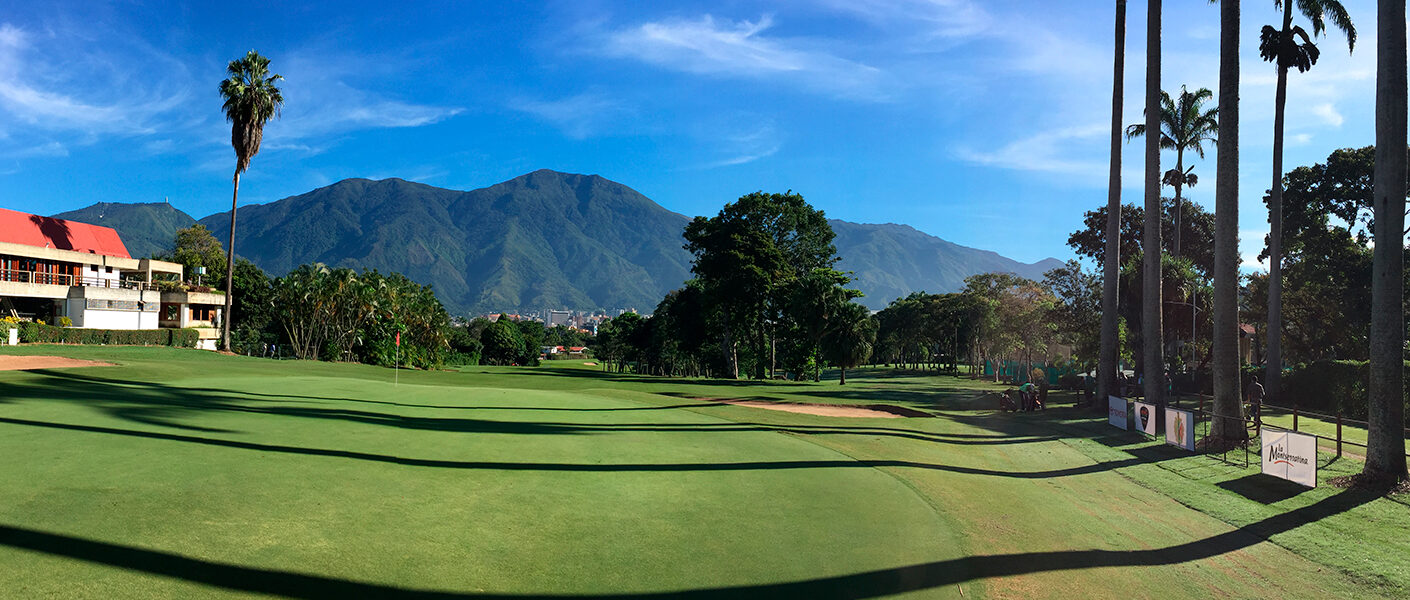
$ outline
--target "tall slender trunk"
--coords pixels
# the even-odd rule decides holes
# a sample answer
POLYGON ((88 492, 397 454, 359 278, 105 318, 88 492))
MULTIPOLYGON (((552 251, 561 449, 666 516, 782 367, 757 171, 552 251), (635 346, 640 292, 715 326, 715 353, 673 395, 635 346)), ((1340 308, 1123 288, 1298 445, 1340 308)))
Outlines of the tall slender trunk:
POLYGON ((839 385, 845 385, 846 381, 846 366, 839 366, 840 374, 840 380, 839 385))
POLYGON ((1364 472, 1371 476, 1407 479, 1404 432, 1404 389, 1403 354, 1404 332, 1403 284, 1404 218, 1407 166, 1407 74, 1405 24, 1405 0, 1381 0, 1378 7, 1377 32, 1376 148, 1373 187, 1373 203, 1376 245, 1373 251, 1373 267, 1367 459, 1364 472))
POLYGON ((1105 248, 1103 270, 1103 292, 1100 351, 1098 374, 1099 388, 1093 407, 1106 407, 1106 396, 1119 394, 1117 382, 1119 331, 1118 319, 1121 197, 1121 179, 1124 84, 1124 60, 1126 25, 1126 0, 1116 0, 1115 45, 1113 77, 1110 164, 1105 248))
MULTIPOLYGON (((1277 401, 1280 393, 1281 361, 1281 338, 1282 326, 1281 303, 1282 282, 1281 273, 1282 243, 1282 190, 1284 127, 1288 69, 1281 58, 1278 63, 1275 102, 1272 184, 1270 188, 1269 217, 1270 228, 1269 241, 1268 315, 1267 348, 1265 368, 1265 392, 1269 401, 1277 401)), ((1291 35, 1292 0, 1284 0, 1283 39, 1291 35)))
MULTIPOLYGON (((1143 347, 1145 358, 1144 391, 1147 401, 1164 408, 1165 387, 1163 383, 1162 276, 1161 262, 1162 250, 1160 179, 1160 128, 1161 30, 1161 0, 1148 0, 1145 130, 1146 151, 1145 162, 1145 216, 1143 238, 1143 347)), ((1158 420, 1163 411, 1157 410, 1158 420)))
POLYGON ((1222 0, 1220 7, 1220 58, 1216 190, 1216 213, 1212 348, 1213 403, 1215 416, 1213 434, 1216 438, 1241 440, 1247 437, 1247 432, 1240 424, 1240 399, 1238 311, 1237 298, 1239 284, 1238 265, 1240 261, 1238 251, 1239 106, 1238 87, 1240 73, 1239 52, 1240 0, 1222 0))
POLYGON ((1178 177, 1183 177, 1184 173, 1183 166, 1183 148, 1177 148, 1177 162, 1175 168, 1180 174, 1175 181, 1174 186, 1173 232, 1174 236, 1172 251, 1172 256, 1178 259, 1181 255, 1181 244, 1182 232, 1181 228, 1182 208, 1182 189, 1183 185, 1178 177))
POLYGON ((238 169, 233 176, 232 208, 230 212, 230 226, 227 249, 226 247, 227 261, 224 307, 221 320, 222 338, 222 350, 229 352, 231 347, 230 343, 231 325, 233 314, 233 258, 235 254, 235 243, 236 213, 240 175, 238 169))

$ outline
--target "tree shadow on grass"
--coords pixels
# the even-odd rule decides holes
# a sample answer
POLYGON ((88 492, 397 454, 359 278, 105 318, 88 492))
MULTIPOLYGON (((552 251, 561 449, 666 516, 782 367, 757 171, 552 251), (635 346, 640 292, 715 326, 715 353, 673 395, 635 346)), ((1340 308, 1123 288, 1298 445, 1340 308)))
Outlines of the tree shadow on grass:
MULTIPOLYGON (((1146 550, 1083 550, 983 555, 804 580, 725 587, 609 595, 613 597, 642 599, 673 598, 767 598, 790 597, 860 599, 932 589, 988 578, 1104 567, 1130 567, 1172 565, 1211 558, 1259 544, 1270 537, 1357 507, 1380 497, 1374 492, 1347 490, 1309 505, 1214 536, 1168 547, 1146 550)), ((9 525, 0 525, 0 545, 230 590, 298 598, 462 598, 467 599, 584 598, 609 596, 472 593, 411 589, 280 570, 240 566, 171 553, 9 525)))
POLYGON ((1144 459, 1134 458, 1045 471, 1019 472, 898 460, 810 460, 698 463, 633 463, 617 464, 585 463, 541 463, 494 461, 468 461, 416 458, 346 450, 318 448, 201 437, 182 434, 124 429, 100 426, 49 422, 5 417, 0 417, 0 424, 36 427, 69 431, 115 435, 255 451, 349 459, 406 466, 476 470, 571 472, 662 472, 739 471, 845 468, 913 468, 944 471, 963 474, 1023 479, 1042 479, 1073 476, 1106 471, 1148 462, 1144 459))
MULTIPOLYGON (((957 445, 984 445, 1019 444, 1056 438, 1005 436, 982 439, 912 430, 870 426, 860 427, 837 425, 776 425, 730 421, 718 423, 590 423, 491 420, 456 417, 411 416, 364 410, 300 406, 278 401, 265 401, 223 391, 209 391, 158 384, 119 384, 103 380, 64 376, 29 384, 17 384, 7 387, 7 398, 76 402, 117 418, 137 423, 204 433, 239 433, 231 430, 190 424, 180 421, 181 417, 228 413, 327 420, 393 427, 406 430, 466 433, 523 434, 535 435, 556 434, 578 435, 629 432, 771 432, 804 435, 821 434, 886 436, 957 445)), ((714 403, 676 405, 680 408, 706 408, 720 406, 714 403)))

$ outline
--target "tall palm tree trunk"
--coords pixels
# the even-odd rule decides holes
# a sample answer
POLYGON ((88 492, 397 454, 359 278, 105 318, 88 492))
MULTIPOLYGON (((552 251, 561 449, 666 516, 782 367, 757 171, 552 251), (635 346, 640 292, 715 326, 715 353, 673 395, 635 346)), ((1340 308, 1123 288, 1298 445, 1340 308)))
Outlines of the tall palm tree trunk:
POLYGON ((1238 224, 1239 112, 1238 86, 1240 73, 1239 52, 1240 0, 1222 0, 1220 22, 1219 128, 1217 141, 1216 210, 1212 351, 1212 371, 1214 391, 1214 426, 1212 435, 1219 440, 1244 439, 1248 434, 1240 424, 1240 388, 1238 343, 1238 317, 1237 296, 1239 284, 1238 224))
POLYGON ((1122 134, 1124 90, 1124 56, 1126 24, 1126 0, 1116 0, 1114 71, 1113 78, 1110 165, 1105 248, 1103 270, 1103 294, 1099 370, 1099 391, 1094 400, 1094 408, 1105 407, 1107 396, 1117 394, 1118 345, 1119 341, 1118 318, 1121 193, 1122 134))
POLYGON ((1407 475, 1404 435, 1403 344, 1404 338, 1403 280, 1404 216, 1407 168, 1407 76, 1405 24, 1405 0, 1380 0, 1378 8, 1377 27, 1378 31, 1376 113, 1376 144, 1373 186, 1373 203, 1376 243, 1373 252, 1373 268, 1367 458, 1364 472, 1369 476, 1405 479, 1407 475))
MULTIPOLYGON (((1143 305, 1144 393, 1148 402, 1153 401, 1160 408, 1164 408, 1162 306, 1161 263, 1162 247, 1159 155, 1160 147, 1161 0, 1150 0, 1148 6, 1145 127, 1146 154, 1145 159, 1145 213, 1143 239, 1143 305)), ((1157 410, 1158 420, 1163 411, 1157 410)))
MULTIPOLYGON (((1284 126, 1288 68, 1280 57, 1277 69, 1273 150, 1273 172, 1269 208, 1270 213, 1268 303, 1267 351, 1265 359, 1265 390, 1269 400, 1277 401, 1280 393, 1282 316, 1281 307, 1282 280, 1281 275, 1282 190, 1284 126)), ((1292 6, 1294 0, 1283 0, 1284 14, 1282 29, 1283 40, 1291 35, 1292 6)))
POLYGON ((1181 253, 1181 244, 1182 190, 1183 184, 1179 177, 1183 177, 1184 173, 1183 164, 1183 148, 1177 148, 1177 160, 1175 169, 1180 175, 1175 179, 1174 184, 1173 232, 1174 236, 1172 252, 1172 256, 1176 258, 1180 257, 1181 253))
POLYGON ((230 215, 230 226, 227 250, 227 262, 225 291, 225 302, 221 321, 222 333, 222 350, 230 352, 230 340, 233 300, 233 259, 235 250, 236 205, 237 205, 240 174, 237 170, 233 178, 232 208, 230 215))

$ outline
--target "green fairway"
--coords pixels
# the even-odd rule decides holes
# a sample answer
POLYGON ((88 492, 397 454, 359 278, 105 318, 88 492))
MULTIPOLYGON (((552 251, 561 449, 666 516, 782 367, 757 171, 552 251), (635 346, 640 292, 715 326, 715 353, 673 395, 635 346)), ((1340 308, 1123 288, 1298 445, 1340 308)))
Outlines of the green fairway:
POLYGON ((174 349, 28 346, 0 351, 106 360, 119 366, 0 372, 0 566, 0 589, 16 597, 205 597, 245 593, 294 597, 667 595, 681 592, 720 597, 1198 597, 1403 597, 1410 589, 1409 508, 1395 499, 1371 499, 1332 489, 1292 490, 1244 470, 1108 431, 1099 420, 1063 407, 1040 414, 999 414, 977 396, 991 384, 867 369, 848 373, 848 384, 682 380, 608 375, 575 361, 550 362, 539 368, 471 367, 459 372, 400 372, 355 365, 261 360, 174 349), (862 419, 812 416, 715 403, 708 398, 895 405, 929 412, 934 418, 862 419))

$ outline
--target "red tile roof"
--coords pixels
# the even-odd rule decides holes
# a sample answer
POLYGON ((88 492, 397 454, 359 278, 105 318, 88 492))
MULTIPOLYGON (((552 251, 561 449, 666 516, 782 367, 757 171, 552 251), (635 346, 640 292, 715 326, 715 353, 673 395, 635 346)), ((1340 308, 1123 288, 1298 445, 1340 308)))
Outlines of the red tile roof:
POLYGON ((0 208, 0 242, 4 242, 77 251, 124 258, 131 258, 118 233, 112 228, 36 215, 0 208))

